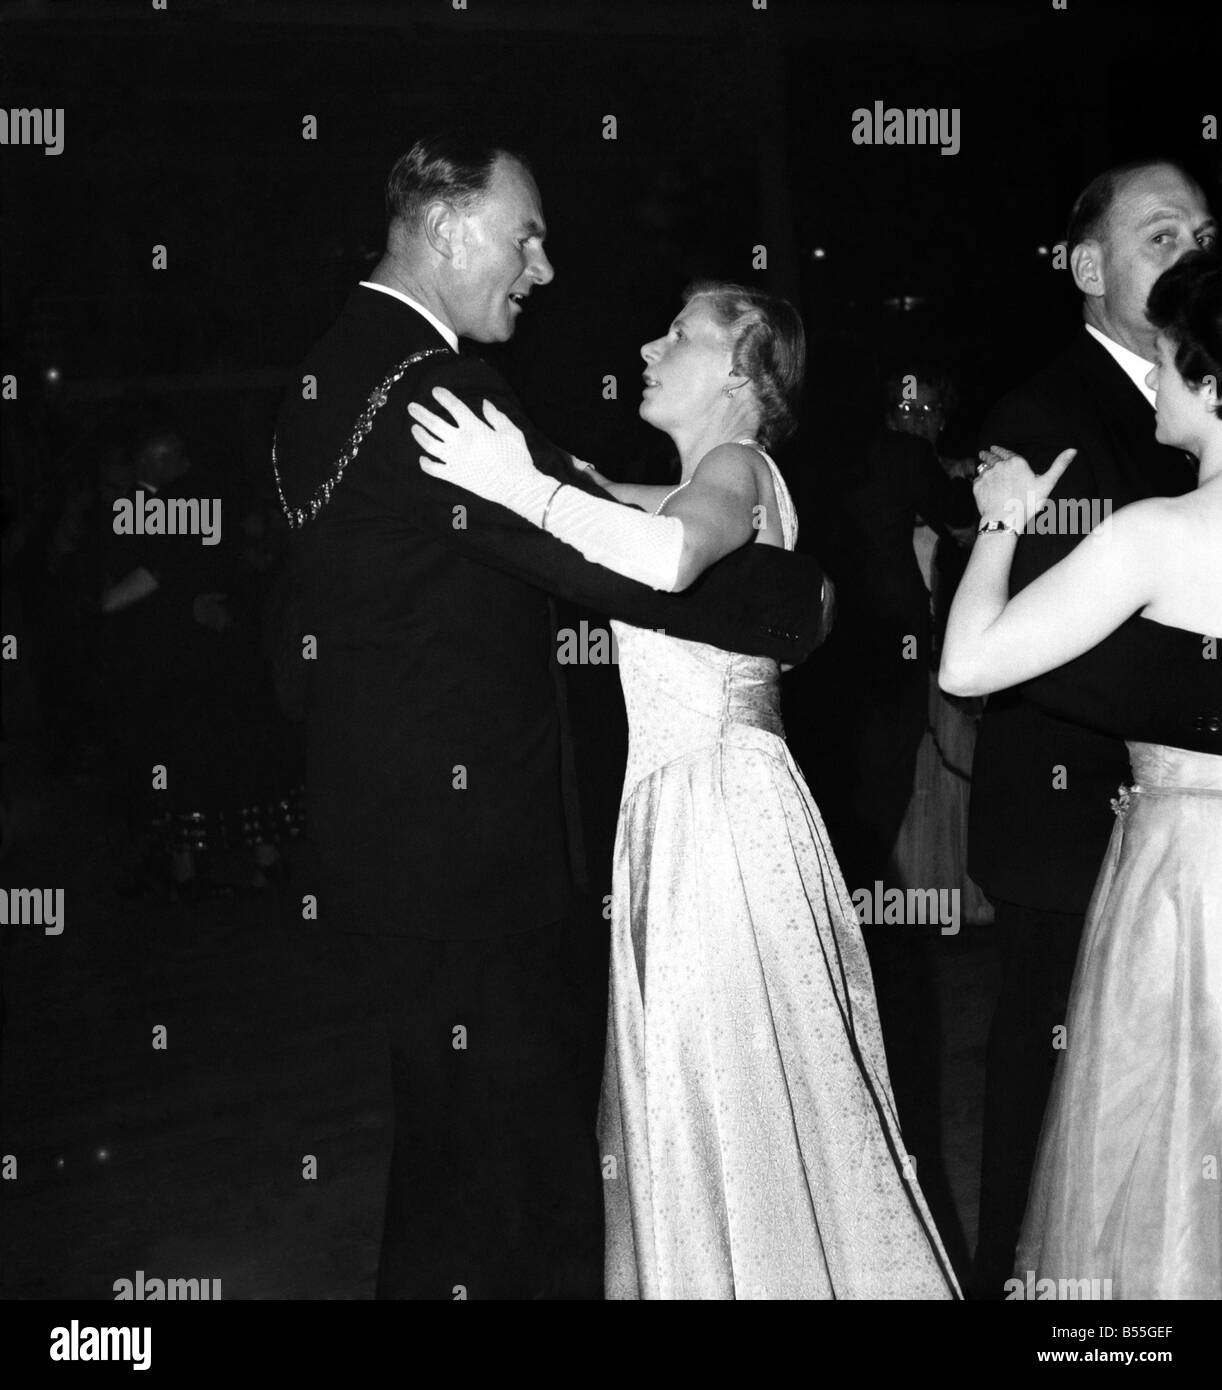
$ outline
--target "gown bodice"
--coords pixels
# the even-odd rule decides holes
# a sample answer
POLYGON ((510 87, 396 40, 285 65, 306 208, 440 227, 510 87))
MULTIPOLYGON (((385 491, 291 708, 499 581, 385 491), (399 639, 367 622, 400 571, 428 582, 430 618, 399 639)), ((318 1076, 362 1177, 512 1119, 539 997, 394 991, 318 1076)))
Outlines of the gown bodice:
MULTIPOLYGON (((756 729, 783 739, 778 664, 771 658, 745 655, 616 621, 611 624, 617 641, 619 667, 629 727, 629 747, 624 788, 625 798, 643 777, 675 760, 715 748, 733 729, 756 729)), ((769 465, 775 491, 784 548, 792 551, 797 539, 797 519, 792 499, 776 464, 763 450, 758 450, 769 465)))
POLYGON ((1222 635, 1215 638, 1134 615, 1089 652, 1023 687, 1042 711, 1133 743, 1158 744, 1205 753, 1222 754, 1222 635))

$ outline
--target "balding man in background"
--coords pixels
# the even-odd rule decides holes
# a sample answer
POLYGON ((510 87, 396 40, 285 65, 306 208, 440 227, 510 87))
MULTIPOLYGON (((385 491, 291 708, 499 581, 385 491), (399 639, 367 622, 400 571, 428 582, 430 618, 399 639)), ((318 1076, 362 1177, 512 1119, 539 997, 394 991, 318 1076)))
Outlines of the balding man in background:
MULTIPOLYGON (((1054 1030, 1063 1022, 1084 916, 1113 825, 1110 800, 1130 773, 1126 745, 1075 720, 1075 690, 1097 685, 1104 664, 1123 660, 1124 628, 1058 672, 990 697, 975 752, 969 832, 969 872, 994 904, 1001 959, 1001 987, 988 1041, 979 1231, 970 1291, 980 1298, 999 1298, 1011 1272, 1040 1129, 1059 1046, 1054 1030)), ((1149 290, 1160 274, 1188 251, 1213 243, 1217 229, 1200 186, 1171 161, 1128 163, 1102 173, 1085 188, 1072 208, 1067 237, 1070 267, 1083 303, 1083 326, 1057 360, 994 407, 981 434, 982 446, 997 444, 1023 455, 1038 474, 1066 447, 1079 451, 1051 495, 1051 504, 1075 502, 1059 509, 1057 527, 1020 537, 1010 579, 1015 594, 1067 555, 1086 533, 1073 519, 1113 511, 1144 497, 1181 495, 1195 484, 1190 456, 1155 441, 1154 393, 1144 384, 1155 355, 1155 331, 1144 314, 1149 290)))

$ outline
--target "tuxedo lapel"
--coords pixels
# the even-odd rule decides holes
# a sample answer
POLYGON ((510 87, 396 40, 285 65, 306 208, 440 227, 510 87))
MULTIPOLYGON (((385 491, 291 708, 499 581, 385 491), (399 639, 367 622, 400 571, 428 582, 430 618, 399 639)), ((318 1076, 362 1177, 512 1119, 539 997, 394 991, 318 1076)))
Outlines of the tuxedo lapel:
POLYGON ((1111 492, 1113 506, 1118 507, 1140 498, 1161 495, 1179 495, 1193 486, 1196 474, 1191 458, 1180 450, 1160 444, 1155 437, 1156 412, 1109 352, 1083 328, 1068 353, 1069 364, 1080 380, 1071 387, 1093 428, 1104 433, 1107 446, 1103 454, 1115 477, 1099 477, 1100 496, 1111 492))

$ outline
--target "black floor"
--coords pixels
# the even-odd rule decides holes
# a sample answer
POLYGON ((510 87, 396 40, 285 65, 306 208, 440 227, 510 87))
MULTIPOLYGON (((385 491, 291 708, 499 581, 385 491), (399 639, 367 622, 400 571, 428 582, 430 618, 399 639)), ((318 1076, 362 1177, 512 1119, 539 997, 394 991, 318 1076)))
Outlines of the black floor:
MULTIPOLYGON (((0 1056, 0 1156, 16 1180, 0 1181, 0 1297, 113 1299, 116 1280, 138 1277, 221 1279, 224 1299, 360 1299, 372 1296, 389 1131, 388 1075, 360 1023, 369 1002, 339 988, 328 937, 301 917, 292 882, 282 891, 190 906, 153 898, 130 904, 114 896, 113 828, 108 824, 99 778, 66 772, 48 775, 37 746, 15 742, 6 749, 6 886, 65 887, 65 931, 50 937, 37 927, 3 927, 3 1050, 0 1056), (165 1048, 153 1046, 157 1028, 165 1029, 165 1048)), ((974 1239, 984 1040, 995 967, 989 928, 966 928, 936 948, 935 975, 942 1008, 943 1143, 949 1184, 961 1232, 946 1232, 949 1248, 970 1249, 974 1239)))

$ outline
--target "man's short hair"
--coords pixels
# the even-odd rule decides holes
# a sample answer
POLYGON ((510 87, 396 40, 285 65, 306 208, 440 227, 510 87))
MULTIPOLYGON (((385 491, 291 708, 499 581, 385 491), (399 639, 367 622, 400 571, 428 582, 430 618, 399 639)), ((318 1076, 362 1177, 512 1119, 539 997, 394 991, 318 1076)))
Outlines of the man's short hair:
POLYGON ((1121 185, 1128 176, 1146 169, 1164 167, 1172 169, 1195 187, 1197 181, 1190 172, 1175 160, 1157 156, 1129 161, 1104 171, 1091 180, 1078 196, 1071 211, 1066 232, 1066 247, 1071 254, 1077 245, 1089 240, 1101 241, 1106 238, 1108 220, 1121 185))
POLYGON ((498 158, 514 159, 530 172, 529 163, 520 153, 472 129, 459 130, 433 133, 421 138, 395 162, 386 181, 385 200, 389 225, 401 224, 410 230, 417 228, 425 208, 433 201, 446 201, 462 211, 469 211, 486 191, 498 158))

